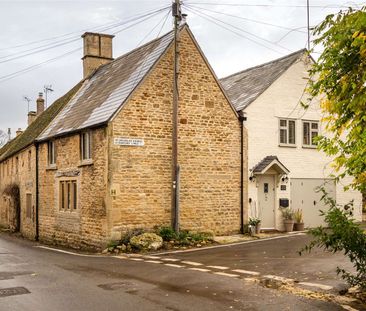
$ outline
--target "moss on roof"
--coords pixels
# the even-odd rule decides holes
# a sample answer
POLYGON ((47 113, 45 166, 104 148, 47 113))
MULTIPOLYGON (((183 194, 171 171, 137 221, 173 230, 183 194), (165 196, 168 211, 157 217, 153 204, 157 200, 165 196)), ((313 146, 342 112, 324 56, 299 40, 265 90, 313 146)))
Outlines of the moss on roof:
POLYGON ((0 150, 0 162, 5 160, 10 157, 34 143, 36 139, 56 116, 62 109, 70 100, 80 88, 82 84, 82 80, 67 93, 58 99, 41 114, 38 116, 34 122, 30 124, 24 132, 9 142, 4 146, 0 150))

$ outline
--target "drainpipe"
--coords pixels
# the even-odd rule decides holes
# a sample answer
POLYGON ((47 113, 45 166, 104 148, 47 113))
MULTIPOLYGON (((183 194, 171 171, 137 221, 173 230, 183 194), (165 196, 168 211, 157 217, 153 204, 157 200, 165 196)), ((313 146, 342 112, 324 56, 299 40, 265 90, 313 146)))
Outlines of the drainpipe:
POLYGON ((36 227, 35 240, 38 241, 39 241, 39 144, 37 143, 35 144, 36 152, 36 208, 35 213, 36 227))
POLYGON ((241 134, 241 138, 240 149, 241 147, 240 153, 241 157, 240 168, 240 233, 244 234, 244 171, 243 173, 244 165, 244 154, 243 150, 244 146, 244 121, 246 121, 246 117, 244 115, 243 111, 240 111, 239 114, 240 130, 241 134))

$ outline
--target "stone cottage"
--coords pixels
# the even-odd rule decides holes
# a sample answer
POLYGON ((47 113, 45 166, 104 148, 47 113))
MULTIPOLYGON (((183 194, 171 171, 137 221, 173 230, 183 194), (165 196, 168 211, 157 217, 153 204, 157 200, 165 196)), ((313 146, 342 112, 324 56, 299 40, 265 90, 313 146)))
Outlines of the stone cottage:
MULTIPOLYGON (((170 32, 114 60, 112 56, 112 36, 93 33, 84 33, 84 80, 36 119, 33 124, 38 124, 42 118, 47 119, 36 133, 31 124, 25 132, 1 149, 0 167, 6 166, 6 161, 16 164, 16 157, 23 153, 28 154, 25 147, 32 148, 31 168, 28 175, 32 177, 32 206, 35 213, 32 230, 28 235, 38 237, 42 241, 76 247, 89 247, 98 248, 110 240, 119 238, 122 232, 134 228, 152 228, 158 225, 170 225, 172 216, 172 192, 175 186, 172 179, 172 116, 174 48, 174 33, 170 32), (17 144, 23 135, 28 135, 32 130, 32 135, 23 148, 4 155, 11 144, 17 144), (56 112, 46 116, 48 111, 58 104, 56 112)), ((184 24, 179 31, 179 60, 178 160, 180 168, 179 189, 179 228, 203 231, 211 231, 217 234, 236 232, 242 229, 246 213, 247 174, 246 159, 246 131, 241 118, 232 106, 213 71, 188 26, 184 24)), ((20 215, 26 214, 27 187, 20 186, 20 215)), ((0 177, 1 190, 6 188, 11 179, 0 177)), ((14 182, 23 183, 25 179, 15 170, 14 182)), ((0 208, 3 214, 5 203, 1 201, 0 208)), ((21 232, 29 230, 20 224, 21 232)))

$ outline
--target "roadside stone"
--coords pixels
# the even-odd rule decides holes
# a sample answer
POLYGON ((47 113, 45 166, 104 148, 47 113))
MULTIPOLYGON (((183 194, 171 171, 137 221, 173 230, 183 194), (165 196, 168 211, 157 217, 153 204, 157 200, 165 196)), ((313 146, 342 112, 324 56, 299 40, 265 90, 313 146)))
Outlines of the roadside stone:
POLYGON ((107 248, 103 250, 102 253, 103 254, 107 254, 109 252, 108 248, 107 248))

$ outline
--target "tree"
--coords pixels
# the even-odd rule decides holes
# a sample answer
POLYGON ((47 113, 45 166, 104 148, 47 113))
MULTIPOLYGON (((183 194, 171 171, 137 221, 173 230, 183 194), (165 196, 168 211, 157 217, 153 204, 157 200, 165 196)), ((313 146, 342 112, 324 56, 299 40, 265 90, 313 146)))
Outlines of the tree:
POLYGON ((334 164, 337 181, 347 175, 354 177, 351 186, 365 193, 366 187, 366 7, 357 10, 350 8, 346 11, 342 11, 337 14, 328 15, 325 20, 314 29, 315 38, 314 42, 315 46, 322 45, 324 50, 310 72, 311 80, 309 84, 309 91, 312 96, 321 98, 321 106, 324 116, 323 121, 326 125, 327 135, 318 137, 318 147, 328 155, 334 157, 334 164))
MULTIPOLYGON (((314 41, 315 45, 322 45, 324 50, 310 72, 309 92, 312 96, 321 97, 321 107, 324 114, 323 120, 326 124, 327 134, 317 138, 319 149, 323 150, 327 155, 334 157, 334 165, 336 172, 336 181, 347 175, 354 177, 351 187, 365 193, 366 189, 366 6, 358 10, 349 9, 329 16, 313 31, 316 37, 314 41)), ((341 208, 322 188, 324 202, 329 206, 329 210, 322 213, 328 228, 319 227, 309 231, 315 239, 302 250, 309 251, 316 246, 334 252, 344 252, 356 269, 355 275, 338 267, 337 272, 351 285, 357 285, 366 291, 366 236, 352 218, 353 201, 341 208)))

